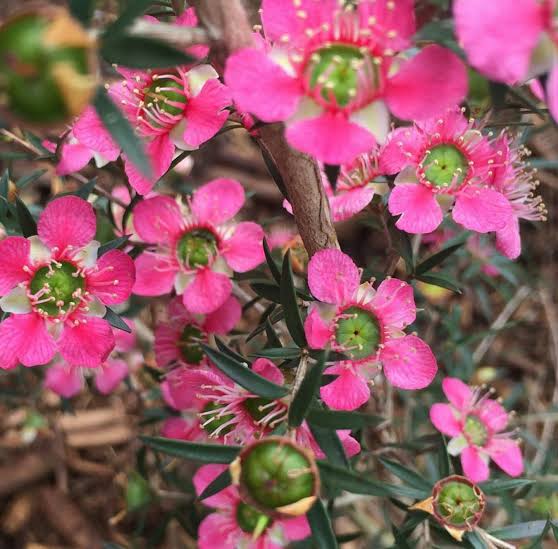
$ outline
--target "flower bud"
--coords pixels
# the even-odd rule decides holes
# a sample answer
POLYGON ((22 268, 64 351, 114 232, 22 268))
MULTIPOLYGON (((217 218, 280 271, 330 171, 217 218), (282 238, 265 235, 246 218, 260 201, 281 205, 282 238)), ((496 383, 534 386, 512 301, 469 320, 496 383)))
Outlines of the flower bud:
POLYGON ((65 9, 49 6, 21 11, 4 21, 0 26, 0 105, 11 116, 26 122, 40 125, 49 124, 60 124, 80 114, 91 100, 95 86, 95 57, 92 51, 93 43, 86 31, 65 9))
POLYGON ((289 439, 281 437, 269 437, 256 442, 244 449, 230 467, 233 482, 238 485, 241 498, 248 504, 271 517, 286 518, 305 514, 315 502, 319 489, 319 477, 314 456, 305 449, 295 444, 289 439))
POLYGON ((126 497, 126 506, 128 511, 132 512, 140 509, 149 504, 152 500, 152 493, 148 482, 138 471, 132 471, 129 475, 127 481, 125 499, 126 497))

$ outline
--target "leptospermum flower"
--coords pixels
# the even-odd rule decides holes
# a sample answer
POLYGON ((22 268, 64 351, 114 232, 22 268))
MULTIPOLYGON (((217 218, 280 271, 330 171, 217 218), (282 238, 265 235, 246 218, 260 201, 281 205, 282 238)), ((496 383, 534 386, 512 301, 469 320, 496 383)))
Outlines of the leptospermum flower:
POLYGON ((443 391, 451 404, 434 404, 430 410, 430 418, 435 427, 444 434, 452 437, 448 445, 448 451, 452 456, 460 455, 464 474, 474 482, 482 482, 489 478, 489 460, 492 459, 504 472, 513 477, 519 476, 523 471, 523 461, 518 442, 512 438, 512 433, 504 432, 509 422, 509 415, 499 402, 490 398, 491 391, 485 391, 481 388, 471 388, 457 378, 445 378, 442 383, 443 391))
MULTIPOLYGON (((213 549, 217 547, 225 549, 274 549, 287 546, 294 541, 304 539, 310 535, 310 528, 305 516, 286 519, 273 519, 242 501, 236 486, 229 486, 218 493, 203 500, 207 506, 214 508, 216 512, 210 514, 201 522, 198 532, 198 541, 200 549, 213 549)), ((204 465, 196 473, 192 479, 198 496, 222 473, 227 469, 227 465, 204 465)))
POLYGON ((495 80, 511 84, 518 84, 538 75, 550 72, 547 87, 547 102, 553 117, 558 120, 558 64, 556 60, 558 51, 558 37, 556 31, 556 22, 557 18, 554 0, 494 0, 488 3, 481 0, 455 0, 453 7, 457 36, 471 64, 481 72, 495 80))
POLYGON ((454 221, 473 231, 484 233, 504 229, 512 217, 512 208, 504 195, 493 187, 488 186, 493 175, 494 151, 489 140, 457 108, 448 111, 444 117, 415 123, 413 127, 399 128, 393 131, 382 155, 382 167, 386 173, 397 174, 395 186, 389 197, 388 208, 393 215, 401 215, 395 225, 401 230, 416 234, 432 232, 442 223, 444 213, 443 208, 447 209, 453 204, 452 216, 454 221))
POLYGON ((173 365, 187 365, 194 366, 205 365, 207 361, 201 343, 207 343, 211 334, 225 335, 237 324, 241 317, 241 305, 235 297, 230 296, 220 308, 207 315, 194 315, 188 312, 184 306, 180 297, 176 297, 168 305, 168 321, 158 324, 155 330, 155 340, 154 347, 157 363, 162 369, 173 365))
POLYGON ((360 271, 351 259, 340 250, 330 249, 317 252, 310 261, 308 268, 308 283, 313 296, 321 302, 312 304, 304 326, 308 342, 311 347, 319 349, 328 348, 346 354, 351 359, 340 361, 327 369, 325 373, 338 375, 337 379, 321 388, 321 397, 331 408, 349 410, 355 409, 368 401, 370 395, 369 382, 382 366, 389 383, 401 389, 420 389, 429 385, 437 372, 436 360, 428 345, 415 335, 406 335, 402 330, 416 319, 416 311, 412 287, 406 283, 393 278, 386 278, 375 291, 369 281, 360 285, 360 271))
POLYGON ((133 222, 137 233, 144 241, 154 245, 136 259, 137 277, 133 292, 139 295, 151 296, 169 294, 174 287, 178 295, 182 295, 184 305, 189 312, 196 314, 209 314, 221 307, 231 295, 232 285, 230 278, 233 271, 245 272, 254 268, 264 260, 262 241, 264 233, 260 226, 252 222, 231 223, 231 219, 238 213, 245 200, 244 190, 238 181, 226 179, 216 179, 198 188, 187 206, 168 196, 159 196, 144 200, 135 207, 133 222))
POLYGON ((82 199, 71 195, 55 199, 48 204, 38 221, 38 235, 27 238, 17 236, 9 237, 0 242, 0 256, 2 260, 0 271, 0 307, 11 315, 0 324, 0 340, 11 343, 0 347, 0 368, 14 368, 20 362, 26 366, 47 364, 58 351, 69 364, 91 367, 97 366, 105 360, 115 345, 113 333, 110 324, 102 318, 106 312, 105 306, 121 303, 129 297, 134 280, 134 262, 122 251, 112 250, 97 258, 99 243, 93 240, 96 228, 96 217, 92 206, 82 199))
POLYGON ((436 45, 428 46, 411 58, 399 54, 411 46, 415 27, 413 0, 361 0, 356 7, 342 7, 338 0, 263 0, 262 5, 262 21, 266 39, 270 41, 269 47, 243 49, 229 56, 225 72, 225 80, 239 109, 253 114, 265 122, 285 121, 287 127, 286 136, 292 146, 328 164, 343 164, 372 149, 376 143, 382 143, 389 131, 390 112, 402 119, 414 119, 435 116, 464 97, 467 87, 466 68, 452 51, 436 45))

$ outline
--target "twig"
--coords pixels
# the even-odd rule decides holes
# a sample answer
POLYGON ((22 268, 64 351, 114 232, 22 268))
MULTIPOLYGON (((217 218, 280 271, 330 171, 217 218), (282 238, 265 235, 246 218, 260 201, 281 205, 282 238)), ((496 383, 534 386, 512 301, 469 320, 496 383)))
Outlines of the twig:
POLYGON ((308 357, 307 353, 303 350, 300 361, 299 365, 297 368, 295 378, 292 386, 291 393, 294 397, 300 388, 301 384, 305 377, 308 367, 308 357))
POLYGON ((209 43, 212 38, 214 40, 220 37, 215 34, 210 35, 205 29, 197 27, 187 27, 161 22, 154 23, 138 18, 129 31, 133 35, 157 39, 178 47, 185 47, 209 43))

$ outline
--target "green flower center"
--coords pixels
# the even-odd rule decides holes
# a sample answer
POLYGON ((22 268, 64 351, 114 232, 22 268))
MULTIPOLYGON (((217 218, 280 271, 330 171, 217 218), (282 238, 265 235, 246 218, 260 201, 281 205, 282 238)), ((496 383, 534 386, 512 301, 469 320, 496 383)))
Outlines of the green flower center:
POLYGON ((144 89, 144 96, 145 106, 149 109, 158 109, 164 113, 174 116, 182 114, 186 105, 187 101, 184 89, 184 84, 169 76, 159 76, 155 75, 150 86, 144 89))
POLYGON ((260 512, 250 505, 240 502, 237 507, 236 515, 237 523, 243 531, 250 534, 256 532, 261 533, 271 526, 272 521, 270 517, 260 512))
POLYGON ((217 241, 214 235, 211 231, 204 229, 197 229, 184 234, 178 242, 177 251, 177 256, 180 262, 184 264, 187 268, 192 269, 208 265, 212 258, 217 252, 217 241))
POLYGON ((217 403, 209 402, 204 408, 200 415, 202 419, 202 427, 209 436, 223 436, 231 432, 235 428, 232 424, 222 429, 220 428, 234 418, 234 414, 222 414, 223 406, 217 403))
POLYGON ((269 399, 259 397, 257 398, 250 398, 245 400, 243 404, 244 407, 250 416, 257 422, 263 419, 269 412, 270 405, 273 401, 269 399))
POLYGON ((362 71, 368 71, 367 80, 375 91, 379 86, 380 77, 378 67, 369 61, 367 53, 363 54, 357 47, 337 44, 322 48, 313 53, 307 68, 307 72, 309 79, 309 87, 312 92, 318 92, 325 101, 330 102, 342 107, 346 106, 357 96, 357 92, 362 83, 362 71))
POLYGON ((465 423, 464 430, 469 440, 474 444, 478 446, 484 446, 488 439, 488 432, 484 424, 477 416, 473 415, 467 415, 465 423))
POLYGON ((31 293, 37 296, 35 306, 41 312, 54 317, 68 312, 74 309, 78 306, 82 294, 85 287, 84 279, 78 274, 79 270, 76 266, 68 262, 62 262, 58 263, 52 263, 48 266, 43 267, 37 270, 30 284, 30 289, 31 293))
POLYGON ((424 172, 424 178, 433 186, 439 188, 458 188, 466 179, 468 172, 468 163, 466 158, 462 152, 454 145, 438 145, 430 150, 430 151, 424 158, 422 164, 424 172))
POLYGON ((359 307, 354 306, 343 311, 341 318, 338 322, 336 332, 336 341, 339 346, 343 348, 355 359, 363 359, 375 355, 381 342, 381 327, 379 321, 373 313, 359 307))
POLYGON ((467 526, 479 520, 479 514, 483 510, 482 495, 473 485, 457 480, 452 480, 443 485, 434 501, 435 509, 440 516, 451 526, 460 527, 467 526))
POLYGON ((186 325, 183 330, 180 338, 178 342, 178 346, 180 350, 181 355, 185 361, 189 364, 197 365, 202 361, 204 354, 200 343, 206 340, 204 332, 194 325, 186 325))

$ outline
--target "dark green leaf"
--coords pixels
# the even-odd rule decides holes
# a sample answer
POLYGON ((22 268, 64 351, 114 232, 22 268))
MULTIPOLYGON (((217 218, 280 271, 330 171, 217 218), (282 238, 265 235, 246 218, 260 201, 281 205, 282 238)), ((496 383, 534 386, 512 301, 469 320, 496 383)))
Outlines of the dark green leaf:
POLYGON ((262 350, 254 353, 250 356, 263 357, 274 359, 291 359, 299 357, 301 353, 301 349, 297 347, 282 347, 278 348, 267 348, 262 350))
POLYGON ((445 288, 457 293, 462 294, 461 290, 457 283, 450 277, 441 273, 428 273, 430 274, 425 274, 415 277, 419 280, 426 283, 445 288))
POLYGON ((119 108, 111 100, 103 87, 99 87, 93 100, 93 104, 97 113, 102 121, 104 126, 114 139, 120 146, 127 157, 134 166, 147 177, 151 177, 151 169, 148 158, 145 152, 142 144, 129 123, 123 115, 119 108))
POLYGON ((340 165, 336 165, 324 164, 324 171, 329 182, 331 186, 334 191, 336 190, 337 182, 339 175, 341 167, 340 165))
POLYGON ((127 235, 120 237, 106 243, 99 247, 97 256, 100 257, 109 251, 115 249, 119 248, 129 240, 131 235, 127 235))
POLYGON ((318 445, 326 456, 329 462, 341 468, 348 469, 350 466, 342 444, 337 433, 334 429, 315 426, 310 424, 309 427, 318 445))
POLYGON ((331 410, 311 409, 308 414, 307 421, 312 424, 321 427, 326 427, 332 429, 347 429, 356 430, 361 429, 367 426, 374 426, 385 420, 381 417, 357 412, 339 411, 331 410))
POLYGON ((215 337, 216 344, 220 351, 227 355, 234 360, 239 361, 237 362, 243 363, 247 361, 243 356, 236 352, 224 343, 225 342, 218 337, 215 337))
POLYGON ((473 532, 467 532, 465 535, 465 539, 472 545, 474 549, 486 549, 486 543, 481 539, 479 535, 476 531, 471 531, 473 532))
POLYGON ((412 549, 408 542, 407 543, 408 537, 405 533, 401 531, 393 524, 392 529, 395 541, 394 548, 397 549, 412 549))
POLYGON ((81 22, 82 26, 87 26, 93 14, 95 0, 69 0, 69 8, 71 13, 74 18, 81 22))
POLYGON ((529 549, 542 549, 543 546, 542 543, 546 537, 549 532, 552 525, 552 524, 549 519, 548 519, 543 530, 539 536, 526 548, 529 549))
POLYGON ((258 295, 274 303, 281 303, 280 288, 276 284, 270 281, 258 281, 250 284, 251 289, 258 295))
POLYGON ((306 417, 311 406, 315 399, 315 396, 320 386, 321 377, 324 369, 327 358, 327 351, 322 351, 321 357, 311 368, 306 374, 300 385, 299 389, 294 396, 289 407, 288 418, 288 423, 290 427, 299 427, 306 417))
POLYGON ((236 360, 224 353, 216 350, 202 343, 204 351, 217 368, 234 381, 246 389, 262 397, 272 399, 278 399, 284 397, 289 392, 286 388, 275 384, 251 370, 243 363, 236 360))
POLYGON ((5 217, 8 210, 9 181, 9 171, 6 169, 3 173, 0 179, 0 197, 4 200, 0 200, 0 220, 4 220, 4 216, 5 217))
POLYGON ((17 180, 15 184, 18 189, 23 189, 25 186, 38 179, 49 170, 43 169, 35 170, 35 171, 28 175, 24 176, 17 180))
POLYGON ((216 444, 196 443, 170 439, 162 437, 140 436, 140 440, 149 447, 159 452, 169 455, 198 462, 208 463, 227 464, 233 461, 238 454, 241 448, 237 446, 227 446, 216 444))
MULTIPOLYGON (((538 536, 542 533, 547 525, 547 521, 543 520, 537 520, 535 521, 525 522, 511 525, 496 529, 489 530, 490 534, 502 540, 513 540, 538 536)), ((558 526, 558 520, 551 521, 551 526, 558 526)))
POLYGON ((305 347, 307 344, 302 320, 297 300, 292 271, 290 257, 290 250, 284 255, 280 288, 281 301, 285 314, 285 321, 290 334, 296 344, 300 347, 305 347))
POLYGON ((380 458, 380 462, 392 473, 403 481, 405 484, 422 491, 424 491, 424 497, 427 497, 432 491, 433 485, 416 472, 409 469, 400 464, 385 458, 380 458))
POLYGON ((263 238, 263 244, 264 252, 268 266, 273 277, 277 284, 280 284, 281 278, 281 274, 277 265, 272 255, 266 238, 263 238))
POLYGON ((73 194, 85 200, 87 200, 90 194, 93 190, 94 189, 96 184, 97 184, 97 178, 94 178, 84 184, 76 191, 73 194))
POLYGON ((408 233, 399 230, 398 235, 398 244, 397 248, 400 255, 404 260, 406 265, 407 274, 412 275, 415 269, 415 261, 413 251, 412 243, 408 233))
POLYGON ((106 313, 104 319, 115 328, 119 329, 126 332, 131 333, 131 329, 124 321, 121 317, 110 308, 106 307, 106 313))
POLYGON ((440 478, 444 478, 450 475, 451 464, 449 455, 447 451, 446 443, 444 435, 440 435, 440 442, 438 446, 438 455, 437 453, 438 461, 438 470, 440 478))
POLYGON ((121 13, 117 20, 106 28, 103 34, 105 36, 115 37, 117 35, 121 34, 133 23, 135 19, 144 14, 153 2, 153 0, 129 0, 126 5, 126 7, 121 13))
MULTIPOLYGON (((283 346, 273 327, 269 319, 265 319, 265 328, 267 339, 267 346, 270 348, 274 348, 272 347, 279 348, 283 346)), ((297 357, 299 353, 300 355, 300 350, 298 350, 297 357)))
POLYGON ((220 474, 209 484, 206 487, 203 491, 199 496, 199 500, 203 500, 216 494, 230 486, 232 482, 232 480, 229 469, 227 468, 220 474))
POLYGON ((457 244, 447 247, 423 261, 417 266, 415 271, 417 275, 421 275, 428 272, 434 267, 441 263, 459 249, 466 243, 462 242, 457 244))
POLYGON ((307 518, 316 544, 320 549, 337 549, 338 545, 330 518, 321 500, 319 498, 307 514, 307 518))
POLYGON ((497 495, 507 491, 531 485, 536 482, 533 480, 521 478, 516 479, 497 479, 479 484, 479 486, 484 493, 488 495, 497 495))
POLYGON ((285 199, 289 200, 288 194, 286 188, 284 181, 282 177, 270 152, 269 152, 264 144, 258 141, 262 155, 264 161, 269 172, 275 183, 283 195, 285 199))
POLYGON ((18 198, 16 198, 16 208, 18 220, 20 226, 24 237, 29 237, 37 234, 37 226, 36 222, 25 204, 18 198))

